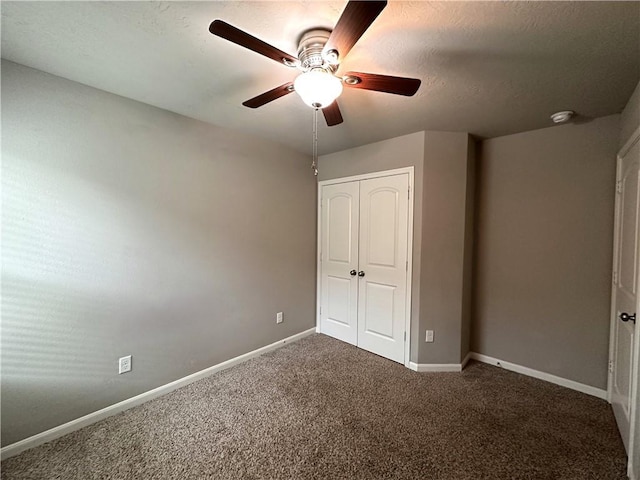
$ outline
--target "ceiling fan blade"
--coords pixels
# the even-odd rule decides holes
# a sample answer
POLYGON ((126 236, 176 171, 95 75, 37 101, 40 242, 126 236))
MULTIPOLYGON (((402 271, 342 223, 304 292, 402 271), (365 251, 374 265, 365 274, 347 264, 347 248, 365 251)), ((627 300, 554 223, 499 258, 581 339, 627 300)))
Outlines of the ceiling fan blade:
POLYGON ((323 56, 328 52, 335 49, 339 54, 338 60, 342 62, 351 49, 380 13, 385 7, 388 1, 356 1, 349 1, 323 49, 323 56))
POLYGON ((343 123, 343 118, 337 102, 337 100, 328 106, 322 109, 326 122, 328 126, 334 126, 343 123))
POLYGON ((376 91, 408 96, 413 96, 421 85, 421 80, 417 79, 356 72, 348 72, 344 75, 343 86, 351 88, 357 88, 376 91))
POLYGON ((211 33, 262 55, 289 66, 294 66, 299 63, 297 58, 270 45, 227 23, 221 20, 214 20, 210 25, 209 30, 211 33))
POLYGON ((250 108, 257 108, 288 94, 294 91, 293 86, 293 82, 288 82, 253 98, 243 102, 243 105, 250 108))

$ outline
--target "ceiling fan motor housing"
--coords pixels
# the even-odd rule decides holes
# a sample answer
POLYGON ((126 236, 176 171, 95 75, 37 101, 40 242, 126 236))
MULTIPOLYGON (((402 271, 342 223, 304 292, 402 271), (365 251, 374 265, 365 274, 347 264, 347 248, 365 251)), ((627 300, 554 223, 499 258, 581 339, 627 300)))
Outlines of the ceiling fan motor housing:
POLYGON ((320 68, 332 73, 337 69, 337 64, 331 63, 324 58, 322 54, 323 49, 329 38, 331 31, 324 29, 313 29, 305 32, 299 41, 298 56, 300 62, 300 66, 303 70, 308 71, 316 68, 320 68))

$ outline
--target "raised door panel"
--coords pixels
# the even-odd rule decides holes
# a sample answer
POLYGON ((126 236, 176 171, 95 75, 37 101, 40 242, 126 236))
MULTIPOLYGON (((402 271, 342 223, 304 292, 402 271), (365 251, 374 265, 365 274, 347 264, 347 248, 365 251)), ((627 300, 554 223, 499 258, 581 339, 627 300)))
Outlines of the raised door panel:
MULTIPOLYGON (((620 222, 618 266, 619 277, 618 286, 622 291, 622 293, 632 298, 637 294, 637 286, 638 260, 637 256, 638 246, 638 206, 639 184, 637 172, 633 172, 630 164, 624 171, 620 184, 620 195, 621 199, 620 208, 620 222)), ((636 150, 640 147, 636 144, 636 150)))
POLYGON ((358 269, 359 182, 350 182, 322 187, 321 222, 321 302, 320 329, 323 333, 355 345, 357 341, 357 277, 349 273, 358 269))

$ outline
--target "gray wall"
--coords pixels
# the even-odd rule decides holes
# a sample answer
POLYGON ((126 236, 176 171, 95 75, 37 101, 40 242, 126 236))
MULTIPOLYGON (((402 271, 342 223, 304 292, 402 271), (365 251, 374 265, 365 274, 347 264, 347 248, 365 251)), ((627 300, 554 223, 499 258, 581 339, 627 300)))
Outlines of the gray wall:
POLYGON ((470 288, 470 255, 465 256, 465 251, 469 247, 470 238, 465 238, 473 226, 468 224, 472 218, 473 190, 469 196, 468 187, 473 175, 473 154, 471 150, 473 141, 466 133, 448 132, 426 132, 424 156, 424 191, 420 306, 420 342, 419 363, 460 363, 462 357, 461 340, 469 330, 469 313, 470 292, 465 293, 465 287, 470 288), (425 343, 426 329, 434 330, 434 343, 425 343))
POLYGON ((200 122, 8 62, 2 62, 2 446, 11 443, 314 326, 315 316, 316 181, 309 168, 310 158, 274 143, 200 122), (133 372, 117 376, 117 358, 132 353, 133 372), (286 322, 276 326, 275 313, 283 310, 286 322))
POLYGON ((425 132, 420 132, 402 136, 319 157, 319 181, 414 166, 414 217, 412 273, 412 311, 410 359, 414 362, 418 362, 419 334, 419 324, 413 320, 419 318, 420 312, 420 276, 422 228, 423 182, 423 155, 425 139, 425 132))
POLYGON ((479 159, 474 316, 472 350, 477 352, 599 388, 606 388, 607 376, 615 173, 615 158, 618 147, 620 115, 612 115, 581 124, 570 124, 482 141, 479 159))

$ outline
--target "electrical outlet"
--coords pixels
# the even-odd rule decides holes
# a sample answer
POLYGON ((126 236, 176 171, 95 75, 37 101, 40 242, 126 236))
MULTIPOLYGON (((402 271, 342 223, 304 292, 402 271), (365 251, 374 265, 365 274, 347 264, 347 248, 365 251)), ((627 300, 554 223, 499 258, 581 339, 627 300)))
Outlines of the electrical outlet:
POLYGON ((426 333, 426 337, 425 341, 429 343, 435 342, 434 341, 434 331, 432 330, 427 330, 426 333))
POLYGON ((131 355, 127 355, 129 356, 121 357, 119 360, 119 369, 118 374, 122 374, 131 371, 132 367, 132 359, 131 355))
POLYGON ((276 316, 276 323, 278 324, 283 323, 283 312, 278 312, 276 316))

